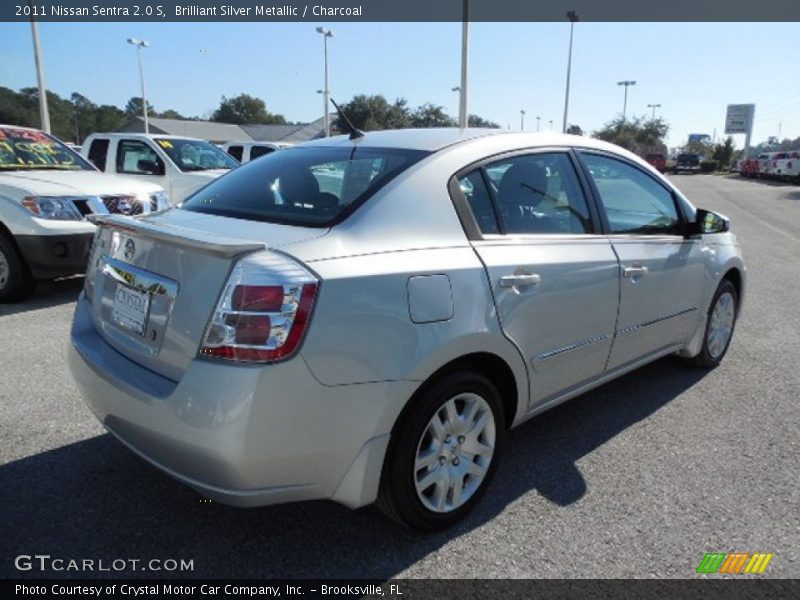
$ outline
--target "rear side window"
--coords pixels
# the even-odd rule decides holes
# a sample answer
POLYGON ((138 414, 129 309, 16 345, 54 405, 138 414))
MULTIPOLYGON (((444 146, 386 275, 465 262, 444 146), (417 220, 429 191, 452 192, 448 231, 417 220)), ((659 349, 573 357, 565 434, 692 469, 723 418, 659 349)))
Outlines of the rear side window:
POLYGON ((88 158, 99 170, 104 171, 106 170, 106 161, 109 144, 109 139, 94 139, 91 143, 88 153, 88 158))
POLYGON ((242 161, 243 157, 243 146, 238 145, 236 146, 231 146, 227 149, 227 153, 234 158, 240 162, 242 161))
POLYGON ((458 179, 459 186, 461 190, 468 202, 476 222, 482 234, 498 234, 499 230, 492 202, 491 194, 485 184, 481 169, 477 169, 458 179))
POLYGON ((270 147, 262 146, 252 146, 250 153, 250 160, 272 153, 275 149, 270 147))
POLYGON ((192 211, 243 219, 309 226, 329 226, 343 219, 380 188, 412 165, 430 154, 426 151, 360 147, 354 145, 341 147, 317 147, 295 148, 273 153, 260 160, 249 162, 198 191, 182 204, 182 208, 192 211))

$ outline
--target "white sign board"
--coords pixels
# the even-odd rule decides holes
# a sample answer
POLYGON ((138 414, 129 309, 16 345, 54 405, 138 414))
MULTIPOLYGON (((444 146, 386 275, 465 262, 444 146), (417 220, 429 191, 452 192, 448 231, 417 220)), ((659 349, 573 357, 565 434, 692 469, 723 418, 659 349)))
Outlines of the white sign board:
POLYGON ((755 104, 733 104, 727 106, 727 110, 725 124, 725 134, 746 134, 751 132, 754 118, 755 104))

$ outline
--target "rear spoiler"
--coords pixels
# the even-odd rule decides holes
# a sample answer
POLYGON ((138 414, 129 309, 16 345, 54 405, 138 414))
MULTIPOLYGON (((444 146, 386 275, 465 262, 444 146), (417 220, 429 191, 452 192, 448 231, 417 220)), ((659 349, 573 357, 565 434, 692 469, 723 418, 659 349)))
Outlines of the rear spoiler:
POLYGON ((267 245, 263 242, 249 241, 217 236, 199 231, 162 223, 152 223, 139 218, 121 215, 103 215, 94 214, 86 216, 88 220, 97 226, 104 226, 143 236, 152 239, 214 255, 231 258, 239 255, 267 249, 267 245))

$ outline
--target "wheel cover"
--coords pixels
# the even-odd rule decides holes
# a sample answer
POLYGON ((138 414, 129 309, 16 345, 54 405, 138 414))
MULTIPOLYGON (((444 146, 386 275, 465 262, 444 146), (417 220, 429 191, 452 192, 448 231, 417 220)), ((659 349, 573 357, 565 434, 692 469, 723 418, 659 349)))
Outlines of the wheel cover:
POLYGON ((5 288, 8 282, 10 275, 10 269, 8 261, 6 257, 2 251, 0 251, 0 289, 5 288))
POLYGON ((496 426, 493 412, 484 398, 474 393, 461 393, 447 400, 431 418, 418 443, 414 466, 414 481, 418 497, 426 508, 436 513, 446 513, 457 509, 466 503, 481 486, 488 472, 495 451, 496 426))
POLYGON ((735 318, 735 301, 733 295, 729 292, 725 292, 718 297, 711 314, 708 335, 707 345, 708 351, 712 358, 718 358, 726 349, 732 335, 735 318))

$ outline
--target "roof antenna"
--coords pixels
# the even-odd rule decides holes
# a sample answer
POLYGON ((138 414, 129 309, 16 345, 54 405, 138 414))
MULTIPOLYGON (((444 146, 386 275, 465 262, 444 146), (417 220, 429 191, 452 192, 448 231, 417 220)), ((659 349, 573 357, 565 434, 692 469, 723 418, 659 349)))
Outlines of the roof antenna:
POLYGON ((341 119, 344 120, 348 127, 349 131, 349 139, 354 140, 360 138, 365 137, 365 133, 355 127, 332 97, 329 99, 337 111, 338 114, 341 119))

